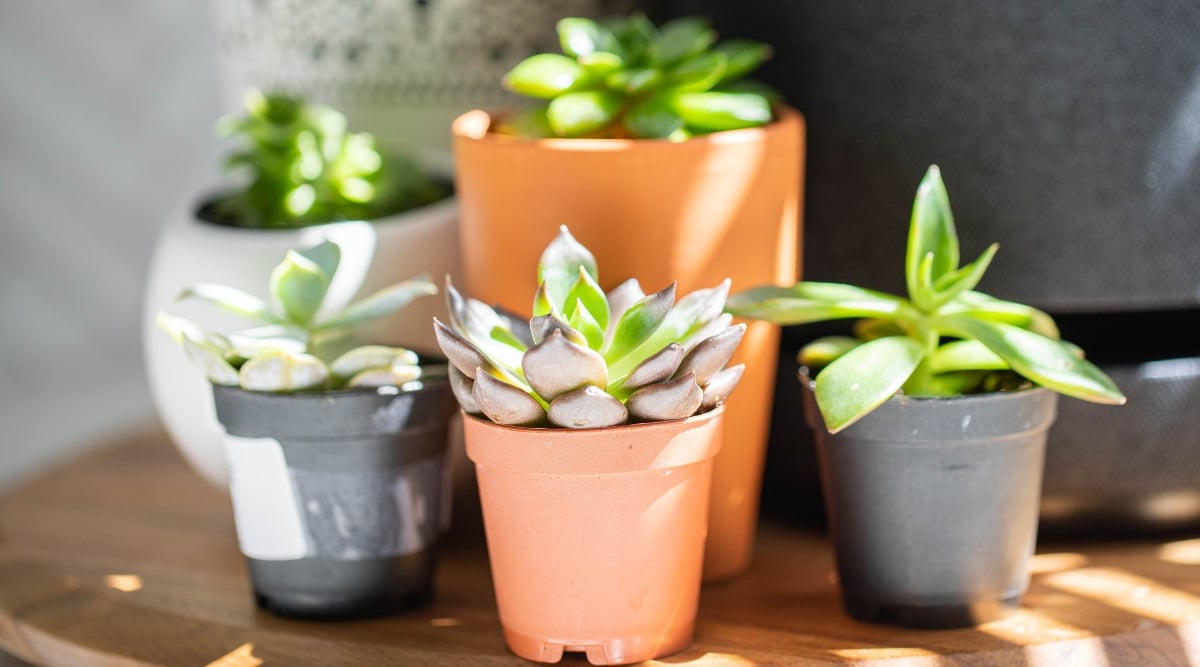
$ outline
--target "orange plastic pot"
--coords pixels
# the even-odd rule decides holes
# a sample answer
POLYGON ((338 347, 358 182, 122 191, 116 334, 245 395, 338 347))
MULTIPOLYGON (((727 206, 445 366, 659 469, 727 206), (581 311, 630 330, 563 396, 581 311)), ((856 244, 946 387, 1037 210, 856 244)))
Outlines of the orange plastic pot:
MULTIPOLYGON (((796 111, 782 108, 777 121, 765 127, 715 133, 680 142, 657 140, 523 139, 489 133, 492 117, 480 110, 460 116, 453 125, 461 246, 467 290, 473 297, 527 314, 538 285, 529 267, 536 266, 542 249, 563 224, 596 255, 601 270, 600 283, 608 290, 629 277, 637 277, 649 292, 677 280, 681 294, 731 278, 735 289, 766 283, 792 284, 798 276, 804 119, 796 111)), ((751 558, 778 351, 778 327, 753 321, 732 363, 746 363, 747 369, 726 416, 726 447, 716 461, 705 571, 706 580, 725 578, 746 569, 751 558)))
POLYGON ((605 665, 637 662, 675 653, 690 644, 698 604, 713 458, 721 447, 722 408, 690 419, 586 430, 511 428, 466 415, 464 421, 467 455, 475 464, 500 621, 510 650, 524 659, 558 663, 564 651, 583 651, 592 664, 605 665))

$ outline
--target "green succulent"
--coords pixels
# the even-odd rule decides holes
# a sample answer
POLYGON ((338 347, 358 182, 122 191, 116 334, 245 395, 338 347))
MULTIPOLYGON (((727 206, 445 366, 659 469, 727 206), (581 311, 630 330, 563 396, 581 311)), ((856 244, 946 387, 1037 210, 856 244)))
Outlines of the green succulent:
POLYGON ((381 153, 372 134, 349 132, 347 118, 333 108, 282 95, 267 95, 253 88, 245 94, 244 113, 222 117, 216 126, 219 136, 238 140, 239 147, 224 159, 225 170, 249 174, 248 186, 215 202, 212 213, 219 221, 243 227, 294 227, 344 220, 369 220, 415 208, 445 197, 449 192, 423 172, 412 160, 381 153))
POLYGON ((227 334, 208 333, 188 320, 160 312, 156 322, 215 383, 256 391, 289 392, 403 384, 423 376, 416 354, 407 349, 377 345, 363 345, 349 334, 352 328, 397 312, 417 297, 436 294, 436 286, 420 277, 387 287, 328 316, 316 316, 342 259, 339 245, 327 241, 309 248, 289 251, 270 276, 269 302, 236 288, 203 282, 184 289, 178 299, 195 299, 264 324, 258 327, 227 334))
POLYGON ((854 423, 900 391, 913 396, 949 396, 1012 388, 1031 383, 1090 402, 1122 404, 1126 399, 1110 378, 1085 358, 1079 348, 1062 340, 1050 315, 1028 306, 994 298, 975 290, 999 247, 991 244, 976 260, 960 268, 959 243, 947 193, 938 168, 931 166, 917 190, 910 223, 905 268, 908 299, 850 285, 805 281, 791 287, 765 286, 752 288, 729 298, 728 311, 736 315, 789 325, 859 317, 853 337, 827 337, 812 342, 800 352, 800 362, 817 372, 814 393, 828 429, 834 433, 854 423))
POLYGON ((679 18, 657 28, 642 14, 601 22, 583 18, 564 18, 556 25, 563 54, 545 53, 529 57, 507 73, 502 82, 509 90, 549 102, 516 116, 500 126, 499 131, 527 136, 668 138, 678 141, 697 134, 764 125, 772 119, 771 102, 774 92, 762 85, 742 78, 771 56, 769 45, 740 39, 717 43, 717 35, 704 17, 679 18))
POLYGON ((451 324, 433 321, 439 345, 450 361, 450 385, 467 413, 482 414, 496 423, 525 426, 548 425, 566 428, 597 428, 637 421, 678 420, 717 406, 727 398, 743 375, 743 364, 725 368, 745 332, 745 324, 731 326, 731 317, 722 313, 730 282, 692 292, 675 302, 675 284, 647 296, 635 279, 627 280, 607 294, 601 290, 595 257, 563 227, 545 250, 538 267, 539 288, 533 303, 533 317, 527 322, 499 312, 474 299, 464 299, 451 284, 445 289, 451 324))

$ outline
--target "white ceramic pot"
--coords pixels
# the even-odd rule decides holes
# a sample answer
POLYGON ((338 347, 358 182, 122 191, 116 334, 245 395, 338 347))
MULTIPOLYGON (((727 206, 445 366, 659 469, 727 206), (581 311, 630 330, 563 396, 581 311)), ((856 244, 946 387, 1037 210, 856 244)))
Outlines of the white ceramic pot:
MULTIPOLYGON (((197 220, 192 206, 185 207, 165 225, 152 258, 143 305, 143 350, 152 393, 162 422, 188 462, 204 477, 218 486, 227 486, 228 476, 221 439, 223 432, 216 420, 211 390, 202 371, 192 365, 174 342, 155 325, 155 315, 160 309, 193 320, 209 331, 227 331, 254 326, 250 321, 205 304, 174 301, 184 287, 200 281, 234 286, 265 299, 270 273, 289 249, 313 245, 327 239, 337 242, 342 248, 342 262, 322 307, 322 313, 341 309, 357 295, 363 296, 388 285, 425 272, 440 286, 445 276, 459 277, 456 200, 450 199, 373 222, 343 222, 285 230, 240 229, 197 220)), ((437 353, 431 322, 433 317, 446 318, 442 296, 419 298, 401 312, 360 331, 369 340, 437 353)))

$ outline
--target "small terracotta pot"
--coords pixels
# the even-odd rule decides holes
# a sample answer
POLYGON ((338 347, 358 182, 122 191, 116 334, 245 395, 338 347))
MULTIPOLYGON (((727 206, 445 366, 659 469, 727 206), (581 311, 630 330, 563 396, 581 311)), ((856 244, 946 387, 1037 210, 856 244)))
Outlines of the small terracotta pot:
POLYGON ((721 447, 722 408, 689 419, 586 430, 515 428, 464 415, 467 454, 475 463, 499 614, 508 648, 520 657, 541 662, 559 662, 564 651, 584 651, 592 664, 624 664, 664 656, 684 649, 691 641, 698 602, 713 458, 721 447))
MULTIPOLYGON (((608 290, 629 277, 637 277, 647 291, 657 290, 676 280, 681 294, 731 278, 735 289, 769 283, 792 284, 798 276, 804 119, 795 110, 781 109, 778 121, 764 127, 715 133, 680 142, 660 140, 523 139, 489 133, 492 117, 480 110, 460 116, 453 125, 464 273, 469 294, 519 313, 529 313, 537 287, 533 273, 512 268, 536 266, 543 248, 563 224, 595 254, 602 271, 599 282, 608 290)), ((737 574, 750 563, 773 389, 780 330, 764 322, 752 322, 732 363, 746 363, 747 369, 726 417, 728 446, 716 460, 705 576, 709 581, 737 574)))

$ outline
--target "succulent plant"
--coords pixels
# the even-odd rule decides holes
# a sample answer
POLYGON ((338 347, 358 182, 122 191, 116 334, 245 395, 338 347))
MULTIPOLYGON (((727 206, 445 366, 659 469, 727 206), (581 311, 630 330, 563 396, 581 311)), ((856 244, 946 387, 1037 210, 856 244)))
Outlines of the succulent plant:
POLYGON ((772 119, 771 100, 775 94, 766 87, 742 78, 772 55, 769 45, 737 39, 716 43, 717 35, 706 19, 696 17, 678 18, 657 28, 642 14, 600 23, 586 18, 564 18, 556 25, 563 54, 545 53, 531 56, 514 67, 503 79, 504 86, 518 93, 549 101, 502 124, 498 131, 526 136, 667 138, 681 140, 697 134, 764 125, 772 119))
POLYGON ((285 392, 403 384, 423 376, 416 354, 407 349, 378 345, 362 345, 349 334, 352 328, 396 312, 417 297, 436 294, 436 286, 420 277, 387 287, 332 314, 318 318, 321 305, 340 264, 341 252, 338 245, 327 241, 309 248, 289 251, 270 276, 270 303, 236 288, 203 282, 184 289, 179 299, 194 299, 261 322, 263 326, 226 334, 208 333, 188 320, 160 312, 156 323, 181 346, 192 361, 204 369, 212 383, 258 391, 285 392))
POLYGON ((1033 384, 1092 402, 1120 404, 1126 399, 1108 376, 1084 358, 1081 349, 1059 339, 1059 331, 1050 315, 1029 306, 993 298, 975 290, 999 247, 991 244, 974 262, 959 267, 959 243, 947 193, 938 168, 932 165, 918 188, 911 217, 905 266, 908 299, 844 284, 805 281, 790 287, 766 286, 752 288, 729 298, 728 312, 785 325, 863 317, 855 325, 855 337, 824 337, 806 345, 800 353, 800 362, 816 372, 815 391, 818 404, 830 432, 842 430, 875 409, 898 391, 915 396, 948 396, 1016 388, 1033 384))
POLYGON ((526 426, 549 425, 566 428, 600 428, 629 422, 681 419, 722 404, 740 380, 744 365, 725 368, 745 332, 745 324, 731 325, 731 316, 722 313, 730 282, 692 292, 675 302, 676 284, 646 296, 636 279, 627 280, 606 294, 600 287, 596 262, 592 254, 563 227, 541 256, 538 268, 539 287, 533 302, 533 316, 528 322, 463 296, 447 282, 446 293, 451 323, 433 322, 439 343, 450 362, 450 385, 467 413, 481 414, 500 424, 526 426))
POLYGON ((225 170, 248 172, 250 182, 244 189, 216 200, 212 213, 220 222, 247 227, 292 227, 343 220, 372 219, 414 208, 443 198, 448 190, 431 179, 411 160, 381 153, 372 134, 349 132, 347 118, 333 108, 282 95, 268 95, 251 88, 244 97, 244 113, 225 116, 218 121, 217 132, 222 137, 240 140, 240 147, 225 158, 225 170))

